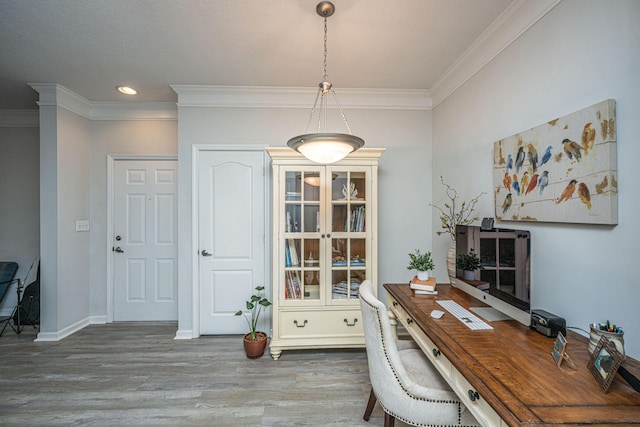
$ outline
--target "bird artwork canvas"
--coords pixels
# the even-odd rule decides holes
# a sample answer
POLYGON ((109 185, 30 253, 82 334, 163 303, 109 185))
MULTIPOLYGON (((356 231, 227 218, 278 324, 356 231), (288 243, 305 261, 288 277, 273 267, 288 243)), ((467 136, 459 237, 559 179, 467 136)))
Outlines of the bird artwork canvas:
POLYGON ((495 217, 500 220, 601 224, 614 225, 618 222, 617 193, 617 149, 615 100, 609 99, 563 117, 555 119, 534 128, 494 142, 494 175, 495 217))

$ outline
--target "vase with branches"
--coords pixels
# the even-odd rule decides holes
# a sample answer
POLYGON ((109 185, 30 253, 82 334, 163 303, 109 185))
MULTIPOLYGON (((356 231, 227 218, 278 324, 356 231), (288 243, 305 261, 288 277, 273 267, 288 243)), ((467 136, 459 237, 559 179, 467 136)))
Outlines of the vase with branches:
POLYGON ((455 277, 456 273, 455 268, 456 261, 455 256, 455 247, 456 225, 468 225, 481 218, 473 215, 480 198, 485 192, 480 193, 469 201, 461 200, 457 190, 445 182, 442 174, 439 178, 441 183, 445 188, 445 193, 447 200, 442 207, 433 204, 429 204, 440 212, 441 230, 436 232, 436 235, 449 234, 452 243, 447 253, 447 267, 448 273, 451 278, 455 277))

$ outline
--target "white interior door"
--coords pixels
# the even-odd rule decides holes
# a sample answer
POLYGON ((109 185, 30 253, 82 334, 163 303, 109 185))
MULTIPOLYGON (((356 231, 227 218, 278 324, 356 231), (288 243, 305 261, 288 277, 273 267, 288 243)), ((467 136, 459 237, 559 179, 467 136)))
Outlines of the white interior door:
POLYGON ((264 153, 259 151, 200 151, 198 173, 199 201, 198 224, 199 236, 200 334, 236 334, 248 332, 245 319, 233 315, 243 307, 257 285, 265 285, 265 219, 266 211, 265 200, 264 153))
POLYGON ((114 321, 158 321, 177 320, 177 241, 176 237, 177 193, 177 160, 117 160, 114 169, 114 231, 113 242, 114 268, 114 321))

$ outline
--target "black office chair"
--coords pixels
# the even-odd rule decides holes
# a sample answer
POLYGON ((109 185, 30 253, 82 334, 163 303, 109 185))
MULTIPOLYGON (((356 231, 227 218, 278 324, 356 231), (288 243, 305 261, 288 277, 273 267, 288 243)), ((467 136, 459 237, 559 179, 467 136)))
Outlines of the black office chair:
POLYGON ((33 325, 34 329, 36 328, 36 322, 33 321, 30 316, 30 311, 36 308, 38 316, 39 318, 39 261, 38 264, 38 272, 36 280, 30 284, 27 288, 35 288, 34 284, 37 284, 37 294, 38 298, 37 303, 37 307, 33 307, 33 296, 30 296, 26 302, 28 309, 25 309, 25 298, 21 297, 24 285, 38 259, 36 256, 23 280, 13 278, 15 271, 4 292, 6 293, 13 282, 17 284, 16 288, 17 296, 17 303, 10 317, 4 320, 5 324, 0 333, 1 337, 8 325, 16 334, 20 334, 24 325, 29 324, 33 325))
MULTIPOLYGON (((14 262, 0 262, 0 305, 8 293, 9 289, 14 282, 18 282, 19 284, 19 279, 14 278, 16 272, 18 268, 18 264, 14 262)), ((1 320, 5 322, 5 326, 0 333, 0 337, 5 329, 7 325, 10 321, 13 315, 1 320)))

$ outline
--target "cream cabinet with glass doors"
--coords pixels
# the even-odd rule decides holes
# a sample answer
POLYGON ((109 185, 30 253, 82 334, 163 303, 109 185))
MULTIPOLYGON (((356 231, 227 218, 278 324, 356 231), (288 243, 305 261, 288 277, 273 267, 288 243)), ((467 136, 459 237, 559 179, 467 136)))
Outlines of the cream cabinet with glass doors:
POLYGON ((328 165, 320 165, 310 161, 290 148, 266 148, 272 160, 273 202, 273 282, 272 337, 270 347, 272 357, 278 360, 283 350, 292 349, 361 347, 365 345, 358 296, 359 284, 368 279, 377 285, 377 177, 378 161, 384 149, 360 149, 338 162, 328 165))

